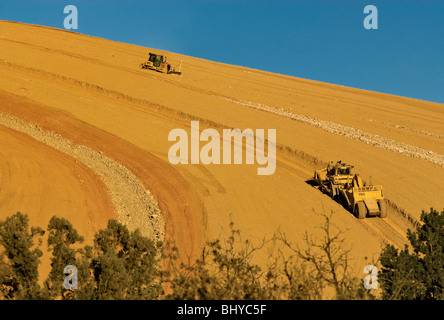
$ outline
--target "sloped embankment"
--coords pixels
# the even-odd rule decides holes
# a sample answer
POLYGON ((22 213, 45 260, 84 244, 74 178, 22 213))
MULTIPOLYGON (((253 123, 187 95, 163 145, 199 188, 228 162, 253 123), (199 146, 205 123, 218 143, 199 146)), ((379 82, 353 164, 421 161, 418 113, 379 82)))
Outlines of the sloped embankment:
POLYGON ((155 240, 163 241, 164 235, 164 223, 157 203, 155 199, 136 177, 130 171, 120 164, 102 154, 102 152, 93 150, 85 146, 73 144, 71 141, 55 133, 42 130, 38 125, 34 125, 21 120, 13 116, 0 113, 0 124, 11 129, 24 133, 41 142, 76 159, 91 169, 99 175, 107 187, 112 201, 116 209, 118 220, 127 225, 130 230, 140 229, 143 235, 147 236, 155 240))

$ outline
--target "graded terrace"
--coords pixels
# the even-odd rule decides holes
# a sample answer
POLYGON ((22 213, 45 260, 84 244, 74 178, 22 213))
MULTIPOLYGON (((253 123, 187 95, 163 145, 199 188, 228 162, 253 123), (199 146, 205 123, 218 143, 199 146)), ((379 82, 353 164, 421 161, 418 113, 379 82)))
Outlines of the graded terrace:
MULTIPOLYGON (((320 214, 334 212, 334 226, 344 231, 345 240, 350 249, 351 266, 358 276, 363 276, 364 267, 379 254, 382 245, 388 242, 402 249, 407 242, 406 231, 425 209, 444 207, 442 156, 444 152, 444 108, 441 104, 340 86, 215 62, 150 48, 116 42, 51 28, 0 21, 0 113, 4 116, 0 129, 0 221, 18 211, 28 214, 31 225, 45 228, 53 214, 68 218, 89 244, 95 232, 105 227, 109 219, 121 217, 131 225, 148 228, 162 216, 164 223, 163 230, 154 229, 147 233, 176 243, 183 261, 196 257, 205 241, 227 235, 230 222, 253 244, 280 231, 293 243, 303 246, 305 231, 314 237, 320 236, 319 226, 323 221, 320 214), (353 164, 364 180, 384 187, 384 197, 387 201, 387 218, 357 219, 349 210, 309 183, 314 171, 325 167, 330 160, 340 160, 353 164), (181 64, 180 75, 138 68, 152 52, 181 64), (229 166, 224 143, 242 137, 242 162, 234 143, 229 166), (154 200, 139 206, 137 201, 125 201, 145 197, 154 200), (190 130, 194 121, 199 121, 199 133, 190 130), (70 141, 70 147, 62 148, 57 141, 70 141), (232 139, 224 139, 224 129, 229 129, 232 139), (189 164, 171 164, 184 158, 189 164), (85 149, 91 157, 85 160, 85 149)), ((44 256, 41 269, 48 271, 50 267, 49 257, 44 256)), ((265 263, 267 256, 257 255, 255 263, 265 263)))

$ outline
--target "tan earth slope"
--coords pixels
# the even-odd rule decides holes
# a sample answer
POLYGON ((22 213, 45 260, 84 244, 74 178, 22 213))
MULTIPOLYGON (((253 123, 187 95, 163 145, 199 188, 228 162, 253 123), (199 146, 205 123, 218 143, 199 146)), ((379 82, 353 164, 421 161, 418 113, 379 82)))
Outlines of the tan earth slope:
MULTIPOLYGON (((182 75, 168 75, 137 68, 150 51, 164 52, 45 27, 0 21, 0 112, 33 124, 45 131, 54 132, 78 144, 99 152, 127 168, 155 198, 165 225, 165 237, 178 245, 184 259, 195 256, 203 241, 227 234, 229 222, 233 221, 244 237, 256 240, 272 236, 277 230, 284 232, 291 241, 301 243, 304 231, 315 232, 322 221, 316 213, 335 211, 335 224, 345 232, 359 273, 365 265, 364 257, 375 257, 386 240, 401 248, 406 243, 405 231, 424 209, 444 209, 444 105, 275 74, 169 53, 168 57, 178 64, 182 59, 182 75), (221 132, 223 128, 277 129, 277 160, 275 174, 267 176, 257 175, 257 165, 171 165, 167 154, 173 143, 167 140, 170 130, 180 128, 190 132, 191 120, 200 120, 200 129, 213 128, 221 132), (307 183, 314 170, 330 160, 341 160, 352 163, 365 180, 384 185, 385 196, 391 203, 388 219, 373 218, 361 221, 307 183)), ((1 159, 0 219, 19 211, 30 214, 32 223, 44 226, 53 213, 81 221, 74 226, 85 236, 106 224, 106 220, 116 215, 109 192, 91 169, 84 167, 72 157, 57 152, 40 142, 33 142, 22 134, 0 126, 1 159), (77 181, 78 172, 82 173, 83 184, 77 181), (15 177, 14 182, 6 183, 6 177, 15 177)))

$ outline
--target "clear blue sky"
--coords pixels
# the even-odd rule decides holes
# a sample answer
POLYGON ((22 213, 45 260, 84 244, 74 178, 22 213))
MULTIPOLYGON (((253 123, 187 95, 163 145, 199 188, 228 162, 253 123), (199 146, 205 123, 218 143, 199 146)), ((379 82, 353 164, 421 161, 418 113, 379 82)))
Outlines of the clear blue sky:
POLYGON ((108 0, 0 0, 0 19, 63 28, 63 8, 70 3, 78 7, 79 29, 74 31, 117 41, 176 52, 206 59, 336 84, 444 103, 444 0, 304 0, 236 0, 158 0, 154 1, 108 0), (366 30, 362 24, 366 16, 362 9, 370 3, 378 8, 378 30, 366 30))

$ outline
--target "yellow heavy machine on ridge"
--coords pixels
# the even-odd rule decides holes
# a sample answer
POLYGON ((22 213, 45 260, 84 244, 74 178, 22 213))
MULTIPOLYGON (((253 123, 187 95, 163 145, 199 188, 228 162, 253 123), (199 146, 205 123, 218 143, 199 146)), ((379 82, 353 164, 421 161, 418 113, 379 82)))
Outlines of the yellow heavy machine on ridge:
POLYGON ((387 206, 384 198, 382 185, 366 185, 358 174, 352 174, 353 166, 346 164, 341 161, 336 162, 330 161, 325 169, 314 171, 314 181, 318 184, 321 191, 327 194, 333 199, 341 203, 359 219, 363 219, 369 216, 378 216, 384 219, 387 215, 387 206))
POLYGON ((174 69, 171 64, 167 61, 167 57, 166 56, 153 53, 149 53, 149 56, 147 61, 143 63, 140 64, 140 68, 143 69, 148 69, 168 74, 176 74, 181 75, 181 66, 182 62, 180 63, 179 70, 174 69))

